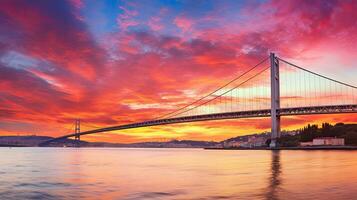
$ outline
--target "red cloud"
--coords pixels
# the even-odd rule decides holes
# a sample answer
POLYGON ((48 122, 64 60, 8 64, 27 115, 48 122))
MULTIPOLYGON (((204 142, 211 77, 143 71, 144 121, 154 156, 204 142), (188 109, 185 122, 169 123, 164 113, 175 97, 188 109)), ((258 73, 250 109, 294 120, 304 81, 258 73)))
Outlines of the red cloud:
POLYGON ((178 27, 184 32, 186 32, 190 30, 194 23, 192 20, 188 19, 187 18, 182 16, 179 16, 174 19, 174 24, 178 27))
MULTIPOLYGON (((341 44, 352 44, 356 42, 357 29, 355 25, 357 5, 346 1, 313 1, 271 1, 260 4, 256 7, 246 6, 242 15, 255 16, 238 23, 212 15, 204 20, 181 14, 173 17, 172 23, 181 29, 180 33, 165 35, 144 30, 129 31, 127 27, 149 23, 151 30, 164 31, 167 26, 163 22, 163 18, 153 17, 144 23, 136 21, 141 11, 121 7, 122 14, 117 17, 121 30, 103 36, 104 43, 95 40, 78 12, 83 6, 80 1, 64 2, 41 1, 31 2, 3 1, 0 6, 0 31, 3 38, 0 42, 0 58, 12 51, 29 57, 39 62, 34 65, 24 60, 21 68, 13 66, 10 62, 0 62, 0 118, 4 120, 40 124, 46 121, 49 125, 40 132, 44 134, 61 135, 61 125, 72 123, 74 118, 81 118, 84 124, 89 124, 98 127, 134 122, 153 118, 194 101, 236 77, 266 57, 270 51, 276 51, 281 57, 300 58, 310 56, 308 49, 314 48, 321 43, 337 45, 336 52, 340 52, 341 44), (215 20, 218 26, 209 28, 201 28, 200 23, 210 23, 215 20), (58 127, 58 132, 46 132, 54 130, 48 127, 58 127), (184 33, 189 31, 192 36, 188 37, 184 33)), ((225 121, 201 123, 185 125, 183 129, 187 129, 181 138, 201 138, 210 137, 216 140, 239 134, 269 130, 270 119, 248 120, 225 121), (200 133, 196 130, 192 131, 189 127, 213 129, 223 135, 200 133), (231 135, 224 135, 225 130, 231 135)), ((308 123, 327 121, 336 122, 342 121, 356 122, 355 115, 333 115, 333 117, 317 116, 283 118, 283 128, 293 129, 308 123)), ((242 86, 243 89, 262 84, 269 85, 269 72, 242 86)), ((264 96, 256 96, 251 100, 263 103, 270 99, 264 96)), ((285 95, 283 101, 291 101, 301 98, 296 95, 285 95)), ((145 140, 137 137, 117 137, 128 141, 145 140)), ((155 130, 167 133, 166 127, 159 127, 155 130)), ((236 82, 225 89, 229 89, 240 83, 236 82)), ((148 132, 153 129, 143 129, 143 135, 148 132)), ((267 61, 262 67, 269 66, 267 61)), ((244 78, 249 78, 253 73, 244 78)))

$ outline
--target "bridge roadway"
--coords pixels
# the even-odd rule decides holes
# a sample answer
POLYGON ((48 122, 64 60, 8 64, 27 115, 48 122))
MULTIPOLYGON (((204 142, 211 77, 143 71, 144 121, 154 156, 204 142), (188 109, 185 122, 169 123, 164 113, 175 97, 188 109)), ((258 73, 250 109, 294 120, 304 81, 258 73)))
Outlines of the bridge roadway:
MULTIPOLYGON (((271 113, 271 109, 265 109, 261 110, 243 111, 235 112, 217 113, 201 115, 179 117, 175 118, 171 118, 154 120, 141 122, 109 127, 86 131, 78 133, 80 135, 85 135, 103 132, 136 128, 153 126, 162 125, 182 123, 204 121, 213 120, 232 119, 245 118, 249 118, 270 117, 271 113)), ((304 115, 321 114, 332 114, 353 113, 357 113, 357 104, 353 104, 351 105, 338 105, 320 106, 304 107, 286 108, 282 108, 278 110, 278 114, 281 116, 304 115)), ((75 136, 77 134, 73 133, 52 139, 44 142, 39 145, 43 146, 55 141, 75 136)))

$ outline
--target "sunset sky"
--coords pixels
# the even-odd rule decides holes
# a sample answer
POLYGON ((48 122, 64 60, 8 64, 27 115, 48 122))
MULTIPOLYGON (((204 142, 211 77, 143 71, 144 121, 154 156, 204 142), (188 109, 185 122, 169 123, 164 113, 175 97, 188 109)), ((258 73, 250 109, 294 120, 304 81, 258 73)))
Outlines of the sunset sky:
MULTIPOLYGON (((266 57, 272 52, 285 59, 311 70, 352 85, 357 86, 357 0, 329 1, 324 0, 300 1, 287 0, 259 1, 198 0, 176 1, 172 0, 154 1, 145 0, 131 1, 86 1, 82 0, 60 1, 38 0, 32 1, 0 0, 0 135, 36 135, 59 136, 73 132, 74 120, 80 118, 82 123, 81 130, 86 130, 152 119, 198 99, 234 78, 266 57)), ((243 119, 169 125, 105 133, 83 137, 84 140, 95 141, 127 142, 152 141, 171 139, 213 140, 218 141, 231 137, 270 130, 270 118, 264 119, 243 119)), ((357 123, 357 114, 345 114, 343 115, 318 115, 287 117, 282 118, 282 129, 290 130, 302 127, 308 123, 335 122, 357 123)))

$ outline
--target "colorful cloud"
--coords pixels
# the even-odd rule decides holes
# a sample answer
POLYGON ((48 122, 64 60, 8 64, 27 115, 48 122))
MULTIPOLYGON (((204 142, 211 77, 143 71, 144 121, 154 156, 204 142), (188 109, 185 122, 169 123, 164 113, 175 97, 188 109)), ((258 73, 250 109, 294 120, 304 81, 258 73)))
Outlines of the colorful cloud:
MULTIPOLYGON (((357 58, 355 57, 357 37, 357 4, 353 1, 284 1, 280 0, 262 1, 153 1, 149 4, 144 4, 140 1, 49 1, 1 0, 0 5, 0 135, 31 134, 58 136, 70 132, 75 118, 81 118, 83 130, 140 121, 158 117, 203 96, 237 76, 266 57, 272 50, 284 58, 312 70, 353 85, 357 85, 355 77, 357 73, 357 58)), ((220 140, 230 137, 269 130, 269 119, 234 120, 205 122, 148 128, 87 136, 87 140, 125 142, 146 141, 162 138, 220 140)), ((335 122, 357 123, 357 116, 353 114, 346 115, 325 115, 288 117, 283 119, 283 129, 296 129, 308 123, 335 122)), ((287 93, 283 98, 287 104, 302 97, 287 93)), ((258 83, 266 83, 267 78, 262 77, 253 83, 244 85, 245 88, 257 87, 258 83)), ((337 94, 333 93, 318 97, 318 101, 326 102, 337 94)), ((253 101, 266 102, 266 97, 256 97, 253 101)))

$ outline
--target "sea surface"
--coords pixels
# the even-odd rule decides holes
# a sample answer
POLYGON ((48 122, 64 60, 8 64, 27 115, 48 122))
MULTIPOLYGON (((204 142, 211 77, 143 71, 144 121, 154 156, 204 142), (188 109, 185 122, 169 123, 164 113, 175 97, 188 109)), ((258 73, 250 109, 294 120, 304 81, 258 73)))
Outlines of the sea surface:
POLYGON ((225 199, 320 199, 357 199, 357 151, 296 151, 232 150, 174 149, 73 148, 0 148, 0 200, 39 199, 131 199, 225 199))

